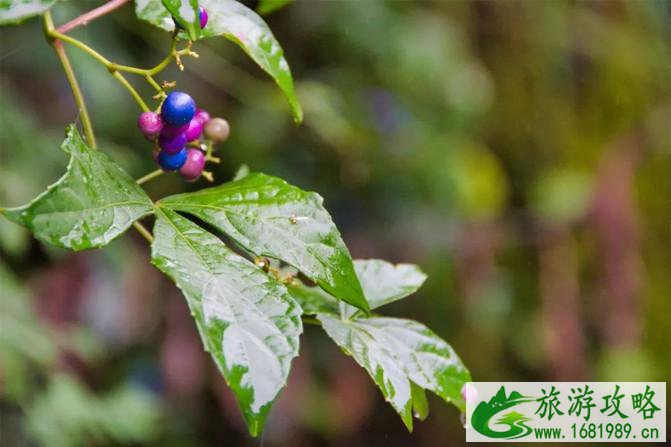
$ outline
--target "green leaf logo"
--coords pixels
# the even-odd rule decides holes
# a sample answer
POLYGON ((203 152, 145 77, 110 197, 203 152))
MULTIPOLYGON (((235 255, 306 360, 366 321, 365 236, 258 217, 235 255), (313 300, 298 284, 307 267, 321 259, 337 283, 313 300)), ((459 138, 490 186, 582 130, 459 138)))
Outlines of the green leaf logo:
POLYGON ((503 425, 508 427, 508 430, 503 431, 493 430, 489 425, 491 420, 502 412, 522 403, 533 401, 535 399, 523 396, 518 391, 512 391, 509 396, 506 396, 505 387, 501 386, 497 393, 487 402, 480 402, 473 412, 471 419, 471 423, 473 428, 480 433, 490 438, 503 439, 517 439, 529 435, 532 431, 531 427, 524 423, 533 419, 514 410, 501 416, 501 417, 495 420, 494 425, 503 425))

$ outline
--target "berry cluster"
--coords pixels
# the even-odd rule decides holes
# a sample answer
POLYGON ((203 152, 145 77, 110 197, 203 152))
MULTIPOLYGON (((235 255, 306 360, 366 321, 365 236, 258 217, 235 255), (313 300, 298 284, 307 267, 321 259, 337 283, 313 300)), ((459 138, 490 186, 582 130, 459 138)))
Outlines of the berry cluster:
POLYGON ((180 175, 187 181, 192 182, 197 180, 203 172, 206 160, 206 156, 203 150, 215 143, 227 140, 230 131, 227 121, 221 118, 211 118, 208 112, 202 109, 197 109, 196 104, 191 96, 183 92, 174 91, 167 95, 161 107, 160 113, 150 112, 143 112, 138 118, 138 127, 145 137, 155 143, 154 158, 163 171, 179 171, 180 175), (202 134, 209 143, 201 145, 199 141, 202 134))

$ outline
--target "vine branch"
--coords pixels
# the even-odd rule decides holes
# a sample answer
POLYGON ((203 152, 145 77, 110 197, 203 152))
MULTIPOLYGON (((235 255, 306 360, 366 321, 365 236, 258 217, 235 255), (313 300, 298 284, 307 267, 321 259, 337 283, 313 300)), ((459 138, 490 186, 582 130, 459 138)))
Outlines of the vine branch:
MULTIPOLYGON (((88 110, 82 92, 71 64, 63 46, 63 42, 55 36, 65 36, 55 31, 53 20, 49 10, 43 16, 43 21, 45 34, 48 40, 53 47, 63 67, 74 97, 75 103, 79 109, 82 125, 87 142, 93 150, 97 147, 94 133, 88 110)), ((144 110, 149 110, 137 93, 120 72, 114 72, 115 77, 129 89, 144 107, 144 110)), ((133 226, 149 243, 153 243, 153 236, 140 222, 134 222, 133 226)))
POLYGON ((85 52, 106 68, 121 85, 128 90, 143 111, 150 110, 144 101, 135 89, 121 72, 126 72, 136 74, 144 77, 145 79, 158 93, 154 98, 159 99, 165 96, 165 90, 152 78, 166 68, 174 58, 179 68, 183 70, 183 65, 181 61, 181 56, 187 56, 198 57, 198 54, 192 51, 190 43, 186 48, 179 50, 176 49, 176 39, 173 39, 169 54, 160 62, 155 66, 149 69, 145 69, 114 63, 98 52, 83 42, 59 31, 60 30, 54 28, 52 21, 50 25, 44 29, 48 37, 55 43, 67 42, 85 52))
MULTIPOLYGON (((92 148, 96 148, 96 142, 89 113, 80 87, 73 69, 62 43, 57 40, 49 39, 57 56, 61 63, 72 91, 75 102, 78 108, 86 140, 92 148)), ((54 30, 53 18, 48 10, 44 15, 43 20, 45 32, 48 38, 51 36, 50 32, 54 30)))
POLYGON ((90 22, 119 8, 129 2, 131 0, 111 0, 101 6, 81 15, 57 28, 59 32, 64 34, 79 26, 85 26, 90 22))

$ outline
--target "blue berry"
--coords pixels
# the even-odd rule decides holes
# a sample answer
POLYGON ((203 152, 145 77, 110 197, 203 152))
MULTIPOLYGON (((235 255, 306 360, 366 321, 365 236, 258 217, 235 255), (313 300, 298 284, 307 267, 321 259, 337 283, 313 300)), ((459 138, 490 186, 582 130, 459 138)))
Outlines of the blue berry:
POLYGON ((196 112, 196 106, 195 102, 191 96, 183 92, 176 91, 170 93, 166 98, 161 109, 161 117, 167 124, 173 127, 179 127, 184 125, 191 121, 196 112))
POLYGON ((174 153, 170 153, 164 150, 160 151, 157 158, 158 163, 163 170, 168 171, 175 171, 179 169, 183 166, 187 159, 187 151, 185 147, 178 152, 174 153))

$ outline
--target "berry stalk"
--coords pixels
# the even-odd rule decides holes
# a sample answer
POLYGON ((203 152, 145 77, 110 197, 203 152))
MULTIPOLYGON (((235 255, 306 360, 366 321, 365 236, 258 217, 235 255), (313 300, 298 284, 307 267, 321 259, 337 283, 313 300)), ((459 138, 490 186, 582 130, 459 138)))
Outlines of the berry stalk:
POLYGON ((164 171, 160 169, 157 169, 137 179, 136 182, 139 186, 153 179, 162 175, 164 171))
POLYGON ((187 56, 198 57, 197 53, 191 51, 190 46, 181 50, 176 50, 176 40, 173 39, 169 54, 157 65, 149 69, 145 69, 114 63, 98 52, 83 42, 77 39, 63 33, 54 28, 52 21, 51 25, 45 28, 46 35, 54 42, 66 42, 74 46, 87 53, 107 69, 129 92, 144 111, 149 110, 147 105, 121 72, 126 72, 136 74, 144 77, 147 82, 158 92, 157 99, 165 98, 165 90, 152 78, 166 68, 174 58, 179 68, 183 71, 183 65, 181 61, 181 56, 187 56))

